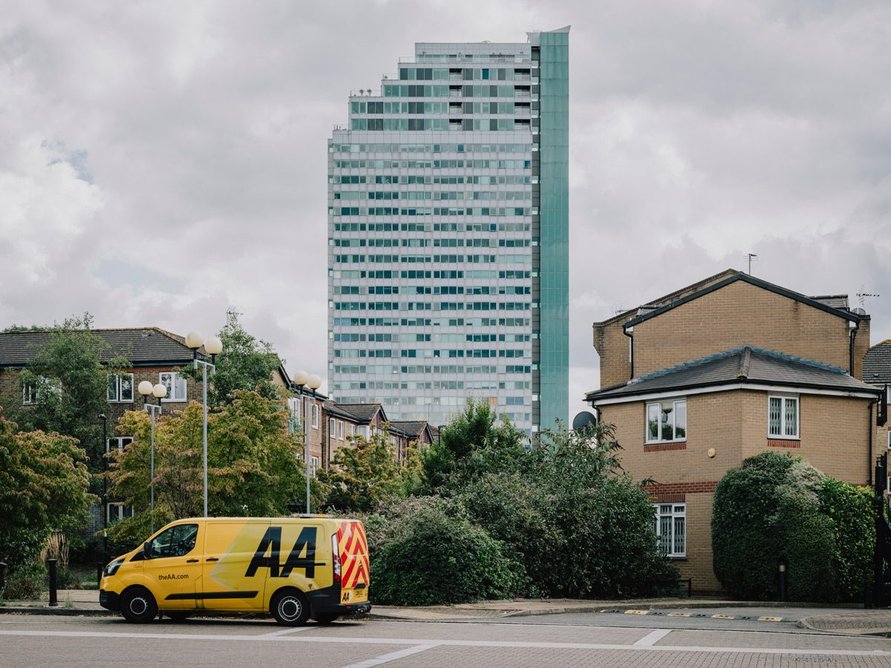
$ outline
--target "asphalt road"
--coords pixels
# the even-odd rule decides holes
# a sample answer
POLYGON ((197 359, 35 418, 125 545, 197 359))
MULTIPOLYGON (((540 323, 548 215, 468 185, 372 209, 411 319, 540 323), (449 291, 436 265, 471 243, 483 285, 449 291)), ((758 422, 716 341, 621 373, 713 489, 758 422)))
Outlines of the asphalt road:
POLYGON ((336 623, 327 627, 314 624, 294 629, 280 627, 268 620, 201 619, 178 623, 165 620, 146 625, 130 625, 118 618, 5 615, 0 618, 0 666, 130 666, 163 665, 197 667, 243 666, 366 667, 385 665, 391 667, 419 666, 430 667, 483 666, 487 668, 535 666, 633 666, 637 667, 708 666, 862 666, 891 667, 891 639, 820 634, 775 625, 764 631, 754 620, 671 618, 687 626, 670 628, 663 616, 640 616, 633 624, 604 625, 605 618, 615 621, 626 617, 618 614, 577 614, 517 619, 507 622, 409 622, 374 620, 336 623), (742 630, 730 621, 749 622, 742 630), (715 628, 701 628, 704 624, 722 623, 715 628))

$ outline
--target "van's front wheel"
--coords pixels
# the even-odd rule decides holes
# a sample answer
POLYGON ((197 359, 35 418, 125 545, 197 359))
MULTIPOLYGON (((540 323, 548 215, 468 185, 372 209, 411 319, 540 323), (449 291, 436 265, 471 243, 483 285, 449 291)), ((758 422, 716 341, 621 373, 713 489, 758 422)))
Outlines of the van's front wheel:
POLYGON ((308 603, 305 596, 299 591, 295 589, 285 589, 276 593, 272 599, 270 608, 272 614, 279 624, 287 626, 301 626, 305 624, 309 617, 310 612, 308 603))
POLYGON ((127 621, 137 623, 144 623, 152 621, 156 616, 158 612, 156 601, 150 592, 144 588, 140 587, 131 587, 123 592, 121 598, 120 607, 122 614, 127 621))

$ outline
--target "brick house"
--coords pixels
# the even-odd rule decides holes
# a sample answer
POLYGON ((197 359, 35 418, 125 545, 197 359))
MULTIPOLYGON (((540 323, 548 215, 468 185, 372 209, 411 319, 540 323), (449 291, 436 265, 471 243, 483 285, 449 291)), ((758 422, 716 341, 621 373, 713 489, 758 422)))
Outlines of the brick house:
MULTIPOLYGON (((891 339, 878 343, 869 349, 864 360, 864 371, 863 380, 885 391, 886 387, 891 386, 891 339)), ((878 447, 877 454, 884 449, 891 452, 891 431, 887 424, 879 428, 877 440, 878 447)), ((891 475, 885 488, 891 493, 891 475)), ((886 404, 885 415, 891 406, 886 404)), ((886 402, 888 397, 886 392, 886 402)))
POLYGON ((594 325, 594 345, 601 358, 601 389, 585 395, 602 421, 615 425, 617 441, 622 445, 622 467, 637 480, 649 479, 660 545, 698 591, 717 591, 720 586, 712 570, 710 525, 713 493, 723 474, 746 458, 769 448, 801 455, 825 473, 855 484, 870 484, 876 444, 877 403, 883 392, 862 380, 864 356, 869 347, 869 315, 848 309, 846 296, 809 297, 736 271, 729 270, 594 325))
MULTIPOLYGON (((169 393, 160 401, 165 410, 181 410, 192 400, 201 401, 201 385, 181 373, 182 368, 191 365, 194 353, 185 344, 184 338, 161 329, 153 328, 96 329, 91 332, 107 344, 101 352, 101 362, 106 365, 116 358, 128 359, 128 365, 119 373, 109 375, 107 416, 109 426, 113 426, 126 410, 142 409, 145 400, 137 391, 138 384, 145 380, 166 385, 169 393)), ((36 400, 22 384, 21 373, 30 363, 39 349, 49 341, 52 332, 44 331, 0 332, 0 395, 7 399, 21 396, 23 405, 36 400)))

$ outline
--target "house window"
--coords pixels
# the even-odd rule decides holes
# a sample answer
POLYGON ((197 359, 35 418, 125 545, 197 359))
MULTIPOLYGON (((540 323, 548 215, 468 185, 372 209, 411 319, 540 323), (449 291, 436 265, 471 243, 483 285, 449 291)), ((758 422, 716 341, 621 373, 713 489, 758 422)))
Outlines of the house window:
POLYGON ((646 442, 651 443, 686 440, 686 402, 683 398, 650 403, 646 405, 647 428, 646 435, 646 442))
POLYGON ((888 448, 891 449, 891 430, 889 430, 887 434, 887 440, 888 448))
POLYGON ((319 426, 319 408, 317 404, 313 404, 311 411, 311 427, 317 429, 319 426))
POLYGON ((329 418, 329 425, 328 427, 329 439, 336 437, 336 422, 334 418, 329 418))
POLYGON ((667 556, 674 557, 686 557, 686 504, 655 504, 654 508, 655 512, 655 528, 660 551, 667 556))
POLYGON ((107 400, 111 403, 118 403, 133 402, 134 398, 133 390, 134 388, 134 378, 133 374, 109 374, 107 378, 107 400))
POLYGON ((311 473, 311 477, 315 477, 318 470, 320 466, 320 457, 311 456, 310 461, 311 473))
POLYGON ((123 502, 108 502, 106 508, 107 515, 106 518, 107 525, 124 519, 128 517, 132 517, 135 513, 133 507, 127 507, 123 502))
POLYGON ((159 373, 159 382, 167 387, 167 396, 161 400, 167 402, 185 402, 187 399, 187 382, 185 377, 179 373, 174 372, 159 373))
POLYGON ((795 439, 799 438, 798 398, 786 396, 769 396, 769 436, 776 438, 786 438, 795 439))
POLYGON ((337 421, 337 438, 341 440, 345 439, 344 438, 344 422, 342 421, 337 421))
POLYGON ((133 437, 127 436, 123 436, 121 437, 114 437, 106 439, 106 453, 110 451, 113 448, 122 451, 128 445, 134 441, 133 437))
POLYGON ((38 403, 38 385, 36 381, 25 381, 22 385, 22 401, 23 405, 30 405, 38 403))

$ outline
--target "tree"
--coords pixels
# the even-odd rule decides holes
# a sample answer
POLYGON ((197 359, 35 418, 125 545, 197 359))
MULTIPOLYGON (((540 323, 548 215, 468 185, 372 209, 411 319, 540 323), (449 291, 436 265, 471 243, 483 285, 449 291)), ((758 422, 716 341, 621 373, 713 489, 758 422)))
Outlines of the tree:
POLYGON ((117 359, 108 364, 102 363, 102 354, 107 344, 91 331, 92 318, 88 313, 80 318, 66 319, 62 325, 51 330, 46 344, 38 350, 22 376, 22 382, 33 389, 36 401, 33 405, 21 406, 19 401, 10 404, 8 412, 25 430, 41 430, 47 432, 56 432, 75 438, 89 454, 94 471, 99 471, 104 450, 96 417, 106 410, 108 374, 125 365, 127 360, 117 359))
POLYGON ((477 402, 471 399, 463 413, 441 430, 439 442, 433 444, 422 453, 421 490, 427 493, 440 493, 449 488, 458 488, 467 481, 477 478, 486 472, 498 471, 506 472, 515 470, 527 452, 523 446, 525 435, 504 418, 500 424, 496 425, 496 414, 484 400, 477 402))
POLYGON ((88 492, 89 478, 85 454, 73 438, 55 433, 46 433, 41 431, 19 432, 16 424, 0 416, 0 519, 0 560, 8 563, 14 569, 35 558, 53 529, 64 529, 81 524, 86 518, 88 509, 93 499, 88 492))
MULTIPOLYGON (((287 514, 289 504, 302 496, 305 480, 298 456, 302 450, 301 441, 287 430, 287 412, 279 401, 265 398, 255 391, 234 390, 228 403, 208 415, 208 513, 218 516, 274 516, 287 514)), ((202 406, 193 401, 185 410, 157 419, 155 437, 155 502, 157 511, 156 526, 169 520, 203 514, 203 477, 202 406)), ((114 536, 144 536, 148 518, 150 483, 150 417, 143 413, 132 410, 124 415, 118 425, 118 431, 132 435, 135 440, 120 453, 113 453, 109 474, 110 494, 119 498, 138 512, 136 516, 115 526, 114 536)))
POLYGON ((398 496, 403 490, 403 469, 395 459, 393 448, 388 441, 386 432, 377 432, 368 440, 360 436, 353 438, 350 444, 337 450, 331 468, 321 470, 318 474, 319 481, 328 487, 327 505, 340 512, 366 512, 378 509, 381 504, 398 496))
POLYGON ((266 399, 279 399, 279 390, 271 378, 282 362, 269 343, 257 339, 246 331, 239 320, 239 314, 233 310, 228 310, 226 324, 219 334, 224 350, 217 357, 212 382, 208 388, 208 403, 213 406, 220 406, 232 402, 238 390, 254 390, 266 399))

